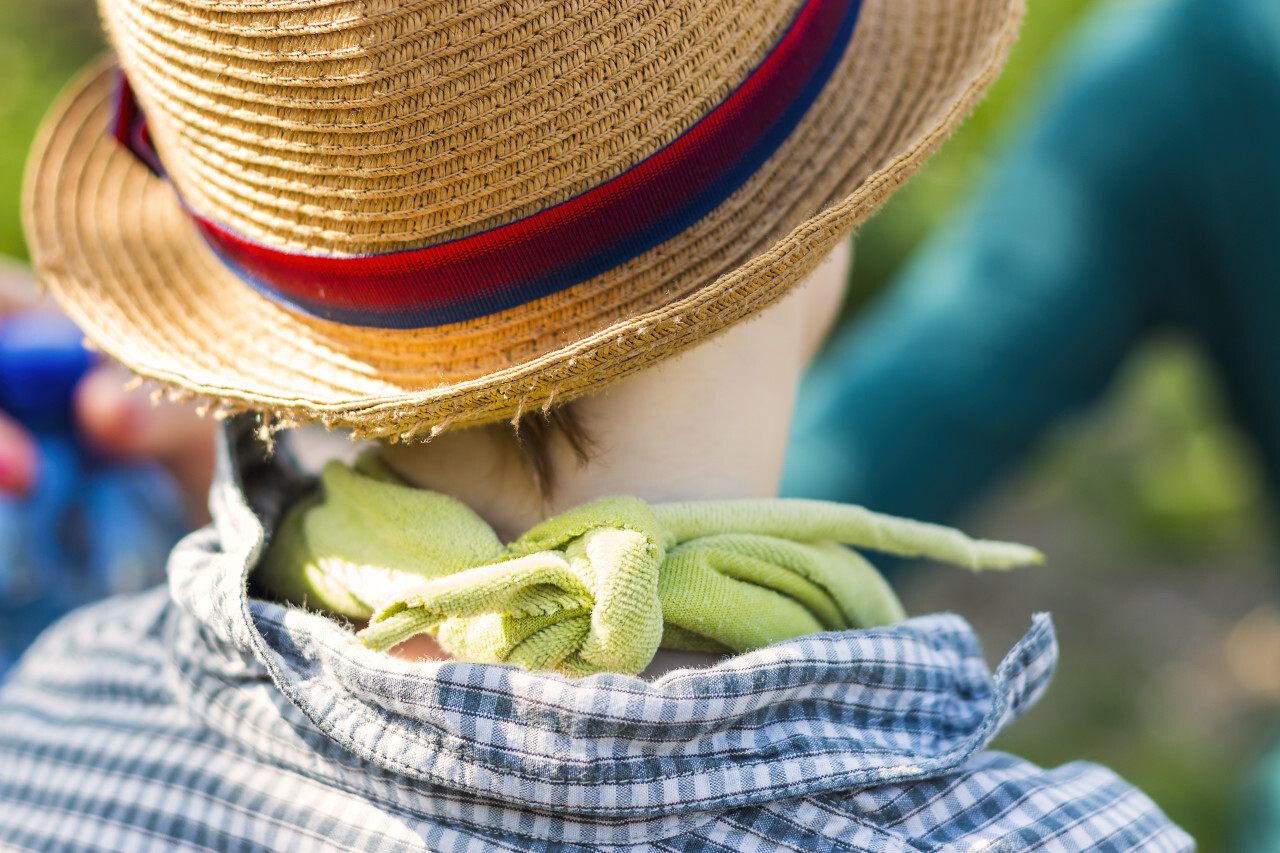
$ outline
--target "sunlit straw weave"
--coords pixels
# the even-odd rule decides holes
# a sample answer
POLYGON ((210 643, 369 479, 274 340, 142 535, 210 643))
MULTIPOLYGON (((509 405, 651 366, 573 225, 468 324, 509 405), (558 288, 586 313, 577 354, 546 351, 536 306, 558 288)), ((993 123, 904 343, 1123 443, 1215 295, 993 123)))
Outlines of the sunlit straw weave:
POLYGON ((612 178, 671 142, 726 97, 766 56, 802 5, 799 1, 603 0, 508 1, 480 0, 255 1, 100 0, 108 31, 148 118, 172 185, 158 178, 106 135, 112 86, 105 66, 91 71, 69 92, 42 133, 28 176, 27 230, 41 277, 97 344, 139 372, 225 409, 260 408, 291 422, 318 420, 366 435, 418 435, 435 428, 495 420, 573 397, 686 348, 777 300, 915 170, 962 118, 998 70, 1016 28, 1023 0, 866 0, 851 45, 816 102, 775 154, 724 203, 678 236, 602 275, 537 301, 474 321, 420 330, 378 330, 315 319, 276 304, 247 286, 203 242, 179 201, 257 242, 291 251, 337 255, 381 253, 436 244, 521 219, 612 178))

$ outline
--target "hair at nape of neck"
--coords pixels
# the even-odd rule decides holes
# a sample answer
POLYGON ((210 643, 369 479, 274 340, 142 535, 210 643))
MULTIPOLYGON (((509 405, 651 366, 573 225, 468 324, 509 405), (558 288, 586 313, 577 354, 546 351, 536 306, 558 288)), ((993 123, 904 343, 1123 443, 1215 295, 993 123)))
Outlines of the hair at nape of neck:
POLYGON ((536 489, 543 500, 548 500, 554 495, 557 479, 557 465, 551 446, 561 439, 572 452, 572 457, 580 466, 589 463, 594 449, 592 437, 584 427, 572 401, 558 406, 525 413, 507 424, 507 435, 517 451, 536 489))

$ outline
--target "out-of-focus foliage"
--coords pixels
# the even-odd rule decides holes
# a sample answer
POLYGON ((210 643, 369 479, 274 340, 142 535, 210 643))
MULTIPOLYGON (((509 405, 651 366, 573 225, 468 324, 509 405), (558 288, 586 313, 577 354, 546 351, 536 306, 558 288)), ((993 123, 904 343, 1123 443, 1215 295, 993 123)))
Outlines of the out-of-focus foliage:
POLYGON ((40 121, 58 92, 80 67, 102 50, 97 15, 93 3, 85 0, 0 0, 0 80, 5 81, 0 88, 0 254, 21 257, 26 255, 21 233, 19 200, 24 162, 40 121))
POLYGON ((1034 106, 1045 78, 1052 68, 1055 48, 1070 34, 1074 24, 1093 7, 1100 5, 1099 0, 1029 0, 1029 12, 1008 64, 981 105, 944 147, 907 186, 892 197, 882 212, 865 225, 859 234, 857 267, 845 311, 852 314, 889 282, 893 275, 919 242, 969 194, 999 153, 1001 141, 1034 106))
POLYGON ((1102 410, 1053 441, 1036 469, 1028 496, 1035 504, 1069 500, 1108 522, 1131 543, 1170 558, 1187 558, 1222 553, 1258 553, 1270 547, 1267 527, 1274 514, 1250 441, 1226 417, 1214 375, 1188 342, 1176 337, 1163 337, 1147 342, 1124 369, 1102 410))
MULTIPOLYGON (((1166 339, 1144 343, 1105 402, 1087 423, 1074 425, 1052 441, 1034 468, 1035 498, 1066 501, 1105 520, 1115 532, 1139 545, 1174 557, 1237 548, 1257 549, 1262 543, 1265 523, 1270 517, 1257 466, 1248 445, 1225 418, 1215 379, 1193 348, 1186 341, 1166 339)), ((1107 0, 1029 0, 1030 12, 1008 66, 984 102, 944 148, 859 234, 857 263, 844 311, 847 322, 885 287, 922 239, 972 193, 999 156, 1005 141, 1035 109, 1037 96, 1054 70, 1055 51, 1084 15, 1107 0)))
MULTIPOLYGON (((1064 658, 1046 701, 995 744, 1047 767, 1082 759, 1104 763, 1149 794, 1209 852, 1227 850, 1245 775, 1262 749, 1280 703, 1274 650, 1280 650, 1280 613, 1268 604, 1274 593, 1266 530, 1274 517, 1250 443, 1231 423, 1215 375, 1189 341, 1168 335, 1142 344, 1097 408, 1049 437, 1029 469, 980 516, 984 535, 1033 542, 1050 556, 1046 569, 1013 576, 975 578, 936 573, 918 579, 903 592, 911 613, 950 608, 973 620, 993 651, 1019 634, 1030 611, 1051 609, 1059 628, 1064 658)), ((1031 112, 1052 68, 1055 49, 1081 17, 1107 0, 1029 0, 1030 13, 1009 66, 984 103, 934 160, 859 233, 857 264, 845 313, 850 318, 887 285, 920 241, 964 200, 999 156, 1002 143, 1031 112)))

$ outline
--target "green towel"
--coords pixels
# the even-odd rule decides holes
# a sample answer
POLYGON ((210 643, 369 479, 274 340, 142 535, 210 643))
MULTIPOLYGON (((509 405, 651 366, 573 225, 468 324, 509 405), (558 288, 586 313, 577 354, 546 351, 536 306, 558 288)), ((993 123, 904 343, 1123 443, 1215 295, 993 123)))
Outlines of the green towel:
POLYGON ((1038 551, 1020 545, 972 540, 953 529, 879 515, 859 507, 807 500, 755 500, 654 504, 623 496, 595 501, 543 522, 508 546, 470 509, 450 497, 405 486, 369 452, 352 468, 334 461, 325 466, 318 488, 288 512, 255 576, 261 586, 281 598, 370 623, 358 636, 372 649, 387 649, 419 633, 433 633, 441 648, 460 660, 511 664, 533 670, 556 670, 573 677, 604 671, 637 675, 660 647, 728 653, 746 651, 814 632, 887 625, 905 618, 900 602, 878 572, 848 545, 957 563, 973 569, 1002 569, 1041 561, 1038 551))

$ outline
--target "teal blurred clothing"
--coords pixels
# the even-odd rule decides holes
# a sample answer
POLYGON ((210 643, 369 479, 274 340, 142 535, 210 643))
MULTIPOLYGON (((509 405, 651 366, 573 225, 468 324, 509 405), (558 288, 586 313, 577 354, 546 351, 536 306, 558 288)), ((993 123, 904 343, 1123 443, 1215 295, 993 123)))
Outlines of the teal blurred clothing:
MULTIPOLYGON (((860 504, 891 514, 945 522, 1011 464, 1052 424, 1096 399, 1135 344, 1160 327, 1175 327, 1193 336, 1217 367, 1238 420, 1255 437, 1270 483, 1280 485, 1280 0, 1166 0, 1111 7, 1085 27, 1040 112, 999 162, 985 192, 925 248, 871 313, 841 333, 812 372, 801 394, 783 493, 860 504)), ((1246 795, 1238 849, 1254 853, 1280 852, 1280 755, 1278 748, 1261 762, 1246 795)))
POLYGON ((878 307, 835 340, 802 391, 784 493, 861 504, 881 512, 945 521, 1023 453, 1052 423, 1095 399, 1134 345, 1153 329, 1172 325, 1193 334, 1219 368, 1239 419, 1258 441, 1271 482, 1280 481, 1280 85, 1280 0, 1169 0, 1124 4, 1094 18, 1077 39, 1065 67, 1024 136, 999 160, 986 192, 924 249, 878 307))

